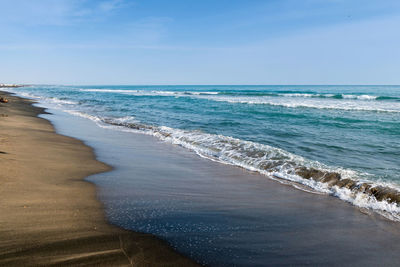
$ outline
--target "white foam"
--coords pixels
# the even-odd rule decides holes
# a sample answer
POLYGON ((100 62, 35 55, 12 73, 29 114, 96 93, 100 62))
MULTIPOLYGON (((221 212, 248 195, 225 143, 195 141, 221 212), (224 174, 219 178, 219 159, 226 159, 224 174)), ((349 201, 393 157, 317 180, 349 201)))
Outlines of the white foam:
POLYGON ((205 91, 201 92, 197 92, 191 91, 193 92, 184 92, 186 93, 194 95, 217 95, 220 93, 218 92, 207 92, 205 91))
POLYGON ((60 104, 75 105, 79 103, 74 101, 69 100, 65 100, 56 98, 47 98, 47 101, 58 104, 60 104))
POLYGON ((80 91, 89 92, 111 93, 115 93, 131 95, 140 96, 189 96, 194 95, 192 96, 201 95, 216 95, 220 93, 218 92, 194 91, 175 91, 153 90, 130 90, 110 89, 80 89, 80 91))
POLYGON ((134 116, 124 116, 126 117, 122 117, 113 119, 114 122, 121 123, 136 123, 138 122, 134 116))
MULTIPOLYGON (((279 96, 286 97, 295 97, 314 98, 318 97, 327 98, 332 98, 336 96, 335 94, 331 94, 327 93, 323 94, 315 93, 287 93, 285 94, 278 94, 279 96)), ((348 99, 367 100, 374 100, 378 98, 378 96, 370 95, 362 94, 364 95, 345 94, 341 94, 341 97, 344 99, 348 99)))
POLYGON ((43 103, 61 105, 76 105, 79 103, 74 101, 69 100, 61 99, 54 97, 50 97, 38 96, 31 93, 16 91, 11 91, 10 89, 10 92, 15 93, 20 96, 26 98, 43 102, 43 103))
POLYGON ((333 109, 353 111, 366 111, 387 112, 400 113, 400 102, 382 102, 376 101, 372 102, 368 101, 360 101, 349 99, 336 99, 314 98, 297 98, 273 97, 265 96, 259 97, 249 96, 245 97, 229 96, 197 96, 200 98, 216 101, 223 102, 235 103, 278 106, 293 108, 297 108, 301 107, 304 108, 327 109, 333 109))
MULTIPOLYGON (((326 96, 324 95, 319 94, 303 93, 288 93, 286 94, 278 94, 279 96, 286 97, 304 97, 308 98, 315 97, 326 96)), ((330 95, 333 96, 335 95, 330 95)))
POLYGON ((378 98, 378 96, 366 95, 354 95, 342 94, 342 97, 346 99, 351 99, 368 100, 374 100, 378 98))
POLYGON ((62 110, 65 112, 69 113, 69 114, 77 116, 91 120, 97 123, 104 122, 102 121, 104 120, 99 117, 92 115, 90 115, 86 113, 80 111, 74 110, 62 110))

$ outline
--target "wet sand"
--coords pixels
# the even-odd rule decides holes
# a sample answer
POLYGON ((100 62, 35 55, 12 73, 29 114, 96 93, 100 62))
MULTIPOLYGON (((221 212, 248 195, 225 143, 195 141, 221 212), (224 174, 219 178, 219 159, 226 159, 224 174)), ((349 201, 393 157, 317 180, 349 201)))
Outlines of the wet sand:
POLYGON ((44 115, 54 123, 57 131, 70 136, 78 137, 94 148, 99 159, 116 167, 113 171, 90 176, 89 179, 98 185, 100 197, 104 203, 109 221, 127 229, 152 233, 165 239, 182 253, 211 266, 301 266, 305 265, 318 266, 400 266, 400 223, 390 221, 375 213, 369 213, 332 196, 308 193, 269 179, 265 176, 236 167, 221 164, 202 158, 190 151, 178 146, 162 142, 152 136, 101 128, 92 121, 57 111, 52 115, 44 115))
POLYGON ((1 91, 0 96, 7 96, 9 103, 0 103, 0 265, 9 266, 68 265, 125 266, 192 266, 193 262, 177 253, 164 242, 150 235, 127 231, 108 224, 105 219, 102 204, 96 199, 96 187, 83 179, 89 175, 111 170, 110 167, 96 160, 92 149, 79 140, 57 134, 50 122, 36 116, 43 113, 44 109, 31 106, 31 101, 15 97, 1 91))

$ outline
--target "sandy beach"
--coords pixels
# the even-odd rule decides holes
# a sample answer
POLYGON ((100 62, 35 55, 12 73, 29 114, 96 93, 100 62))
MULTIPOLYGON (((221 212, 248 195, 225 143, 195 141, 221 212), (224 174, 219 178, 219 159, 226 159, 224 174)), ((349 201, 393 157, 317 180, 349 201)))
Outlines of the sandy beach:
POLYGON ((92 149, 79 140, 57 134, 50 122, 36 116, 45 112, 43 108, 33 107, 31 101, 1 92, 1 96, 7 96, 9 103, 0 103, 0 265, 11 266, 53 265, 140 266, 190 266, 195 264, 174 251, 164 242, 150 235, 126 231, 110 225, 105 221, 102 204, 96 199, 96 187, 83 179, 90 175, 111 170, 111 167, 97 161, 92 149))

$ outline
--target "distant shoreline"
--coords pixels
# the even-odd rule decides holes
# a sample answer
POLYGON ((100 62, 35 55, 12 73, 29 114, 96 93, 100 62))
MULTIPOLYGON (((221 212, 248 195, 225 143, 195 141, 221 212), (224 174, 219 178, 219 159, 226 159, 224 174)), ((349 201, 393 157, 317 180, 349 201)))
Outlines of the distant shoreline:
POLYGON ((177 253, 163 241, 151 235, 127 231, 106 223, 102 204, 96 199, 96 187, 91 183, 84 181, 85 177, 93 174, 110 170, 110 167, 96 160, 93 150, 77 139, 57 134, 49 121, 37 116, 46 112, 41 108, 32 106, 32 101, 18 97, 0 90, 1 95, 9 98, 9 103, 0 103, 0 203, 0 223, 1 227, 0 244, 0 265, 14 266, 41 265, 78 265, 115 266, 143 265, 150 266, 190 266, 195 265, 192 261, 177 253))
POLYGON ((0 84, 0 88, 15 88, 28 86, 29 85, 17 84, 0 84))

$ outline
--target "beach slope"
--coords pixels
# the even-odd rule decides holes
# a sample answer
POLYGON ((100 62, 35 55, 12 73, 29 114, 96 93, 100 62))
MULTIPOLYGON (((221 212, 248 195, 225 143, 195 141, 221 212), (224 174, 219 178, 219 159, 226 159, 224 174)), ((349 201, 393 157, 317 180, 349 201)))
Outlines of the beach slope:
POLYGON ((36 117, 45 110, 33 106, 31 101, 0 92, 9 99, 9 103, 0 103, 0 265, 15 266, 49 265, 144 266, 188 266, 195 265, 192 261, 178 254, 164 242, 150 235, 126 231, 107 224, 101 203, 96 199, 96 189, 94 185, 85 181, 84 178, 93 174, 110 170, 110 167, 96 160, 92 149, 78 140, 57 134, 51 124, 47 120, 36 117))

